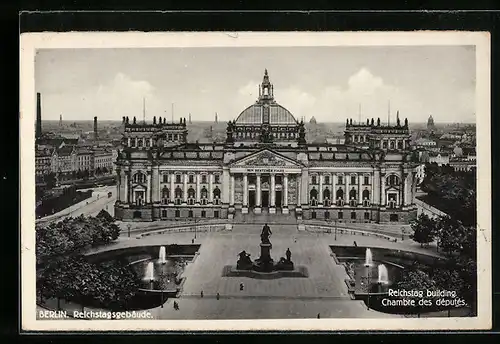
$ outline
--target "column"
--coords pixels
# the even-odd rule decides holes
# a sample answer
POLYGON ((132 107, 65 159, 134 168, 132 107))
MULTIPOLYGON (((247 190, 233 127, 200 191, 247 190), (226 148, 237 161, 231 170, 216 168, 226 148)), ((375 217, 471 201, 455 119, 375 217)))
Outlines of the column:
POLYGON ((309 195, 308 184, 309 179, 308 178, 308 170, 306 169, 305 168, 302 172, 301 177, 301 204, 309 204, 309 200, 308 199, 309 195))
POLYGON ((358 204, 362 204, 363 203, 362 196, 362 184, 363 174, 358 174, 358 204))
POLYGON ((243 206, 244 208, 248 207, 248 177, 246 173, 243 176, 243 206))
POLYGON ((151 137, 149 140, 149 146, 152 147, 153 145, 153 141, 151 137))
POLYGON ((346 190, 345 195, 345 200, 347 200, 346 204, 350 204, 350 192, 349 188, 350 184, 350 173, 346 173, 345 176, 345 186, 346 190))
POLYGON ((270 207, 269 211, 270 213, 274 213, 276 212, 275 205, 276 205, 275 202, 276 195, 275 190, 276 189, 275 184, 275 174, 271 173, 270 176, 270 207))
POLYGON ((297 196, 297 202, 296 206, 299 208, 301 208, 302 203, 301 202, 302 193, 301 188, 301 174, 297 174, 299 175, 296 175, 296 180, 297 186, 296 184, 297 196))
POLYGON ((230 206, 234 207, 235 193, 235 177, 233 173, 230 178, 231 183, 230 190, 230 206))
POLYGON ((288 207, 288 174, 285 173, 284 175, 283 182, 284 182, 283 187, 283 199, 284 197, 283 203, 284 207, 288 207))
POLYGON ((188 194, 187 193, 188 188, 187 187, 188 176, 187 173, 184 173, 183 176, 183 203, 187 203, 188 194))
POLYGON ((124 200, 126 203, 130 203, 129 192, 129 171, 125 171, 124 174, 125 181, 124 186, 124 200))
POLYGON ((408 174, 403 172, 403 186, 402 190, 403 196, 401 202, 401 206, 403 206, 404 207, 407 203, 407 195, 408 189, 407 184, 408 174))
POLYGON ((145 202, 148 204, 149 203, 151 203, 151 188, 152 190, 151 183, 152 185, 151 180, 152 174, 151 176, 151 171, 147 171, 147 189, 145 202))
POLYGON ((211 172, 209 175, 209 202, 212 203, 213 203, 213 175, 211 172))
POLYGON ((222 182, 222 203, 227 204, 230 202, 230 187, 231 187, 230 183, 230 179, 229 170, 226 168, 223 169, 222 182))
POLYGON ((152 202, 154 203, 159 202, 161 197, 160 190, 160 182, 159 169, 158 165, 153 167, 152 186, 152 191, 151 189, 152 195, 152 202))
POLYGON ((136 136, 135 141, 135 147, 139 146, 138 145, 138 139, 136 136))
POLYGON ((174 187, 175 189, 174 181, 175 175, 172 173, 171 172, 169 176, 170 180, 170 203, 174 203, 175 193, 174 187))
POLYGON ((256 177, 256 207, 259 208, 261 207, 261 178, 260 174, 257 174, 256 177))
POLYGON ((319 179, 319 183, 318 198, 318 202, 321 206, 323 203, 323 175, 321 174, 318 175, 319 179))
POLYGON ((381 197, 380 195, 381 202, 381 206, 384 207, 386 206, 386 200, 385 183, 385 175, 382 175, 381 178, 381 197))
POLYGON ((332 180, 332 193, 331 197, 332 201, 332 205, 336 204, 337 199, 336 194, 336 179, 337 177, 335 173, 334 172, 331 176, 332 180))
POLYGON ((374 174, 372 182, 372 195, 373 193, 372 199, 372 203, 379 205, 381 204, 380 191, 380 172, 377 167, 375 167, 374 174))
POLYGON ((121 198, 122 186, 122 175, 120 170, 117 170, 117 178, 118 176, 117 185, 117 202, 120 202, 121 198))
POLYGON ((131 140, 130 136, 127 140, 127 146, 130 147, 131 145, 131 140))
POLYGON ((145 148, 146 146, 146 139, 144 138, 142 138, 142 147, 145 148))
POLYGON ((201 177, 199 173, 197 173, 196 176, 196 203, 200 203, 200 191, 201 193, 200 186, 200 179, 201 177))

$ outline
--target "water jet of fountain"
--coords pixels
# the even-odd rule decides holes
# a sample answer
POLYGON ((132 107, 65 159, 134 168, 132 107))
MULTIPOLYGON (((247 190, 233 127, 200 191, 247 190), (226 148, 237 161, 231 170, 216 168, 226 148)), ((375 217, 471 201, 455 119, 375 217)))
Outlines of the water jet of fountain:
POLYGON ((144 280, 150 282, 152 282, 154 279, 154 266, 153 262, 149 262, 146 267, 145 271, 144 280))
POLYGON ((160 248, 159 255, 159 263, 162 264, 166 264, 166 251, 165 246, 161 246, 160 248))
POLYGON ((368 248, 366 249, 365 258, 365 267, 369 267, 373 266, 373 260, 372 253, 370 248, 368 248))
POLYGON ((384 264, 380 264, 378 267, 378 283, 386 285, 389 283, 388 275, 388 271, 386 266, 384 264))

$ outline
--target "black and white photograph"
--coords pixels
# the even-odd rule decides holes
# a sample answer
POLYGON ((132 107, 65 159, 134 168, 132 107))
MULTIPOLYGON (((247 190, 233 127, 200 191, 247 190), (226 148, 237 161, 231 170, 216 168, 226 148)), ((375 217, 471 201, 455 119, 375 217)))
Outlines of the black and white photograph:
POLYGON ((489 35, 481 32, 333 33, 211 33, 150 34, 144 33, 106 33, 34 34, 21 36, 21 143, 23 328, 55 330, 295 330, 488 329, 491 325, 491 268, 489 35))

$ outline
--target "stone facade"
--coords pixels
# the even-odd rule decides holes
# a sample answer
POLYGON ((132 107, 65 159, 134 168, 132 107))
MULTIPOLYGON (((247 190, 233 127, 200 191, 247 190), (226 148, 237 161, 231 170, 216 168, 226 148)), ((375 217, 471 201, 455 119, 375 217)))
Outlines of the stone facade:
POLYGON ((308 144, 305 139, 304 122, 297 122, 287 111, 265 114, 267 104, 275 104, 271 85, 266 72, 261 89, 261 96, 250 112, 247 108, 238 119, 228 123, 225 144, 180 143, 176 145, 165 145, 164 137, 185 137, 185 126, 144 125, 144 130, 137 124, 125 124, 124 143, 125 149, 119 153, 116 166, 118 194, 115 210, 117 219, 147 221, 163 219, 195 218, 231 218, 237 213, 283 213, 306 219, 320 219, 344 222, 407 223, 417 215, 414 197, 417 181, 416 174, 417 160, 410 147, 410 134, 407 121, 401 124, 398 117, 394 126, 382 126, 379 119, 357 126, 348 120, 346 124, 346 144, 308 144), (255 127, 260 122, 261 131, 257 136, 255 127), (136 144, 135 139, 140 135, 142 144, 136 144), (162 132, 163 128, 169 131, 168 135, 162 132), (274 133, 282 131, 283 135, 274 133))

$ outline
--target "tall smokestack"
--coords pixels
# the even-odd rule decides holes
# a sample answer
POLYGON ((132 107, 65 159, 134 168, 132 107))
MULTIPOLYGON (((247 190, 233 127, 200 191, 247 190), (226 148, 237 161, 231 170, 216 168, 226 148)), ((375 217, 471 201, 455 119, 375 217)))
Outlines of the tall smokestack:
POLYGON ((97 119, 96 115, 94 118, 94 138, 97 139, 98 137, 97 119))
POLYGON ((42 133, 41 113, 41 94, 39 93, 37 93, 37 107, 36 112, 37 110, 36 117, 36 138, 37 138, 41 137, 42 133))

